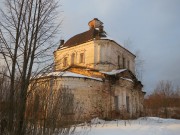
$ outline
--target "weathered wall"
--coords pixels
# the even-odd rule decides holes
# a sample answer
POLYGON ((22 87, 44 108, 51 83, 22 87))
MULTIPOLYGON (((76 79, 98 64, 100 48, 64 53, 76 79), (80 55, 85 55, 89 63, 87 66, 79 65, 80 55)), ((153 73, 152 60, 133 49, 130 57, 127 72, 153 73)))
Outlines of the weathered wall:
POLYGON ((64 48, 56 50, 54 53, 55 69, 56 70, 62 70, 66 68, 72 64, 71 61, 71 56, 74 52, 75 56, 75 60, 74 65, 77 65, 85 67, 93 68, 94 66, 94 42, 92 41, 90 42, 88 42, 83 44, 68 48, 64 48), (63 66, 63 60, 66 56, 67 57, 68 63, 66 67, 63 66), (80 63, 80 54, 83 53, 84 53, 84 62, 82 63, 80 63))
POLYGON ((135 69, 134 65, 135 61, 135 56, 127 50, 119 45, 113 41, 107 40, 96 40, 95 43, 95 58, 96 56, 95 64, 96 62, 95 68, 105 71, 110 71, 116 69, 123 68, 127 68, 128 70, 128 60, 129 62, 129 70, 131 70, 133 74, 134 72, 135 74, 135 69), (123 67, 123 58, 125 58, 125 67, 123 67), (119 63, 118 60, 118 55, 119 57, 119 63))
POLYGON ((135 74, 135 69, 134 64, 135 60, 135 56, 127 50, 122 47, 113 41, 107 40, 95 40, 83 44, 68 48, 66 48, 58 49, 58 50, 54 52, 55 64, 55 70, 61 70, 66 68, 71 65, 71 56, 74 52, 75 56, 75 61, 74 65, 82 66, 84 67, 93 68, 98 70, 109 71, 116 69, 122 68, 128 68, 128 60, 129 62, 129 70, 131 70, 133 74, 134 72, 135 74), (80 54, 82 53, 86 54, 85 55, 84 63, 80 63, 80 54), (65 67, 63 67, 63 60, 66 56, 68 60, 68 65, 65 67), (125 66, 123 67, 123 58, 125 58, 125 66), (119 63, 118 60, 118 55, 119 57, 119 63))
POLYGON ((58 77, 56 78, 50 78, 46 80, 44 79, 39 80, 36 85, 36 92, 39 91, 38 94, 43 93, 40 87, 45 86, 45 90, 44 87, 42 90, 48 91, 44 93, 46 94, 46 96, 50 95, 51 92, 56 93, 58 92, 55 92, 60 90, 60 91, 64 88, 65 88, 69 89, 74 96, 74 108, 78 108, 76 109, 75 110, 75 114, 78 118, 80 113, 81 117, 82 115, 81 119, 88 119, 94 117, 100 116, 103 117, 107 117, 107 110, 110 110, 110 105, 108 104, 107 97, 109 100, 109 96, 107 92, 104 92, 105 87, 104 82, 94 80, 90 79, 81 78, 65 77, 58 77))
MULTIPOLYGON (((119 111, 125 114, 121 114, 124 115, 132 117, 136 117, 140 115, 143 111, 143 103, 144 95, 141 90, 142 89, 135 89, 134 86, 134 82, 133 82, 126 80, 120 79, 114 87, 115 90, 114 95, 117 96, 118 96, 118 103, 119 111), (127 95, 129 98, 129 112, 127 112, 127 105, 128 107, 127 102, 127 95)), ((115 104, 113 101, 114 109, 115 111, 115 104)))
MULTIPOLYGON (((75 100, 75 104, 81 108, 83 109, 80 111, 82 116, 83 116, 83 119, 88 119, 94 117, 100 116, 101 117, 108 117, 108 115, 107 111, 110 110, 110 106, 108 100, 106 99, 109 99, 109 95, 108 92, 105 92, 105 83, 103 82, 89 79, 77 78, 59 78, 55 81, 57 81, 56 90, 58 87, 67 86, 71 90, 74 95, 75 100)), ((78 115, 79 111, 78 111, 76 115, 78 115)))
MULTIPOLYGON (((134 89, 134 83, 130 81, 122 79, 120 79, 113 84, 112 84, 107 80, 103 81, 98 81, 90 79, 81 78, 73 77, 54 77, 49 80, 48 78, 47 80, 41 79, 45 82, 39 82, 39 84, 37 82, 37 86, 40 84, 44 84, 44 85, 46 89, 42 89, 43 90, 47 91, 56 93, 56 91, 62 90, 62 88, 68 88, 74 96, 74 108, 77 108, 76 109, 73 115, 76 115, 77 117, 81 116, 80 120, 87 119, 98 116, 104 118, 110 118, 112 117, 112 113, 113 111, 120 112, 121 116, 123 115, 124 119, 126 117, 140 116, 139 115, 143 108, 142 109, 143 96, 142 91, 134 89), (118 96, 118 110, 116 110, 114 100, 115 96, 118 96), (127 95, 129 98, 129 112, 127 112, 127 103, 126 99, 127 95)), ((38 94, 42 93, 44 92, 40 92, 41 88, 38 87, 39 91, 38 94)), ((45 92, 46 96, 48 95, 47 92, 45 92)))

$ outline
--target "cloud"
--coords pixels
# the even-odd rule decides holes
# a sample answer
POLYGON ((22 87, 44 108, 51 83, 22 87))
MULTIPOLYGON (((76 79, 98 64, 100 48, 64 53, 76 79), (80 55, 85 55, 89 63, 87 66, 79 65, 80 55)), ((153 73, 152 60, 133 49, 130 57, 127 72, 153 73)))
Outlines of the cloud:
POLYGON ((180 12, 180 0, 153 0, 149 1, 141 0, 90 0, 92 1, 78 0, 74 1, 70 0, 63 0, 64 15, 65 17, 63 28, 64 34, 67 39, 74 35, 87 30, 88 28, 87 22, 96 17, 100 19, 100 20, 104 22, 105 29, 110 36, 118 42, 121 43, 128 39, 132 40, 131 50, 135 51, 140 50, 142 56, 145 61, 144 69, 145 69, 143 82, 145 86, 145 90, 152 91, 159 80, 171 80, 175 82, 174 84, 176 85, 180 84, 180 76, 179 72, 180 66, 179 62, 180 60, 180 52, 179 54, 180 46, 180 26, 179 28, 180 20, 179 14, 180 12))

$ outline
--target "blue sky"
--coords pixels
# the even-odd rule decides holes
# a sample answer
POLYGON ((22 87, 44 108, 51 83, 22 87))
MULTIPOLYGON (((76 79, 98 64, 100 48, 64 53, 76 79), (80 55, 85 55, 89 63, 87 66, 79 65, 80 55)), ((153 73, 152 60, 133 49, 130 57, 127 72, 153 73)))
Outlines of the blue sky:
POLYGON ((144 88, 148 93, 154 89, 157 83, 161 80, 167 80, 172 81, 175 86, 180 85, 180 0, 62 0, 60 1, 63 18, 63 21, 61 37, 66 40, 74 35, 88 30, 88 26, 87 23, 94 18, 98 18, 104 23, 104 27, 109 36, 116 40, 118 43, 122 44, 129 39, 132 43, 127 47, 133 52, 140 51, 141 58, 145 60, 144 66, 143 79, 144 88))

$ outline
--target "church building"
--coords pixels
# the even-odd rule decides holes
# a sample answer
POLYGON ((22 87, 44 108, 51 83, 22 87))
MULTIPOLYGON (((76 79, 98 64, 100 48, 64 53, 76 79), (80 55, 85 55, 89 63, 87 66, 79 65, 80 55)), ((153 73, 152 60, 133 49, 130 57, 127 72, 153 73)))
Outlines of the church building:
POLYGON ((143 103, 145 92, 142 91, 143 86, 140 81, 136 78, 135 73, 135 55, 121 45, 115 41, 108 37, 104 29, 102 22, 96 18, 95 18, 88 23, 90 29, 80 34, 75 35, 65 42, 64 40, 61 40, 60 44, 57 50, 54 51, 54 71, 38 77, 38 82, 40 85, 40 80, 44 80, 48 81, 48 86, 51 91, 63 91, 60 93, 64 94, 63 99, 67 98, 67 101, 63 103, 64 106, 62 115, 75 116, 80 116, 84 119, 90 119, 95 117, 108 118, 112 118, 119 117, 117 118, 137 117, 141 116, 143 111, 143 103))

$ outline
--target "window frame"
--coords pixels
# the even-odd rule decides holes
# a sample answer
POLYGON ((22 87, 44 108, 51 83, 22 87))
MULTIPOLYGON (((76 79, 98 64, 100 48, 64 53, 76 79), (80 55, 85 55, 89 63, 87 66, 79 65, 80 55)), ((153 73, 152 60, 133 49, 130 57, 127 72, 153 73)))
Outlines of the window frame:
POLYGON ((119 96, 114 96, 114 102, 115 110, 118 111, 119 111, 119 96))
POLYGON ((84 53, 80 53, 80 58, 79 63, 85 63, 85 54, 84 53))
POLYGON ((71 65, 74 65, 75 63, 75 53, 72 53, 71 56, 71 65))
POLYGON ((63 62, 63 67, 69 66, 68 65, 68 58, 66 57, 64 57, 63 62))
POLYGON ((70 93, 62 93, 62 100, 63 104, 62 107, 61 114, 66 115, 74 114, 74 94, 70 93))
POLYGON ((127 60, 127 68, 130 69, 130 62, 131 61, 127 60))
POLYGON ((128 96, 126 96, 126 105, 127 113, 130 113, 130 97, 128 96))
POLYGON ((123 59, 123 68, 126 68, 126 60, 124 56, 123 59))
POLYGON ((119 54, 118 56, 118 66, 120 69, 120 60, 121 62, 120 58, 121 58, 119 54))

